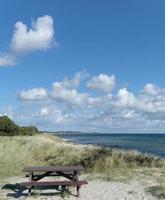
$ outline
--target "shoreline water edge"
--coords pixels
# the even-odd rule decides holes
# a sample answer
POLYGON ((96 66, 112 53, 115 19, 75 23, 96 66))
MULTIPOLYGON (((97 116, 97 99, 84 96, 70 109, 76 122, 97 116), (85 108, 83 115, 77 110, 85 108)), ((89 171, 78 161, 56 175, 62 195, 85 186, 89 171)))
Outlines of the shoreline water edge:
POLYGON ((133 151, 138 151, 144 154, 150 154, 154 156, 158 156, 164 159, 165 159, 165 134, 100 134, 84 133, 86 134, 80 133, 58 133, 54 134, 64 139, 64 141, 69 141, 76 144, 82 144, 98 146, 103 147, 114 148, 116 149, 126 151, 124 150, 133 151))

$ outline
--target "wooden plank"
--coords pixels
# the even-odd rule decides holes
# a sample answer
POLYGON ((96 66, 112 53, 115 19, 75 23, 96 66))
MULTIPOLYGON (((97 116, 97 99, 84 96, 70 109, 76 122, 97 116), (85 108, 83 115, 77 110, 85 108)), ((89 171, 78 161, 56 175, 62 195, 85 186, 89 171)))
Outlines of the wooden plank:
POLYGON ((42 174, 34 175, 33 176, 33 181, 38 181, 46 177, 51 176, 62 176, 70 180, 73 180, 73 175, 71 174, 66 174, 62 172, 55 172, 57 173, 52 175, 52 172, 49 171, 42 174))
MULTIPOLYGON (((64 176, 61 174, 64 174, 68 176, 73 177, 73 173, 67 172, 69 173, 63 172, 48 172, 50 173, 46 174, 46 177, 55 177, 64 176)), ((39 172, 38 174, 34 174, 33 177, 34 181, 35 179, 36 178, 42 175, 42 173, 40 174, 39 172)), ((25 177, 29 177, 29 174, 26 174, 25 177)), ((80 175, 79 172, 78 175, 80 175)), ((47 173, 46 171, 45 173, 47 173)))
POLYGON ((59 171, 64 172, 64 171, 68 172, 77 171, 85 171, 84 167, 82 166, 49 166, 39 167, 35 166, 37 167, 25 167, 23 170, 23 172, 37 172, 50 171, 54 172, 59 171))
POLYGON ((51 181, 37 182, 33 181, 29 182, 22 182, 21 185, 26 187, 28 188, 34 186, 80 186, 84 184, 88 184, 88 182, 84 180, 80 180, 82 181, 51 181))

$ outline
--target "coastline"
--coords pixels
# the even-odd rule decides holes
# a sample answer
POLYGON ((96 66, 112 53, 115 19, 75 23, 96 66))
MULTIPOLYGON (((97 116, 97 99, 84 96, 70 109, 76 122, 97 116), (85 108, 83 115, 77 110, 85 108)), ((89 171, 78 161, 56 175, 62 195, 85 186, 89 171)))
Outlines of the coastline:
MULTIPOLYGON (((82 175, 90 183, 86 186, 82 187, 80 199, 84 200, 88 199, 92 200, 109 199, 110 196, 112 200, 116 199, 121 200, 124 198, 131 200, 141 200, 142 198, 148 200, 154 200, 159 199, 158 197, 164 196, 165 181, 164 176, 165 168, 165 164, 163 160, 150 156, 145 155, 135 152, 126 152, 89 145, 75 144, 69 141, 66 141, 59 137, 53 135, 43 134, 32 136, 0 137, 0 150, 3 148, 3 153, 1 150, 0 153, 1 160, 0 167, 1 187, 0 196, 4 199, 15 199, 7 194, 15 195, 15 192, 10 188, 3 189, 5 184, 15 186, 14 184, 18 183, 25 179, 21 171, 24 166, 32 165, 36 166, 41 165, 74 165, 81 164, 86 168, 86 173, 82 175), (119 190, 120 194, 116 191, 119 190)), ((76 198, 72 195, 65 198, 71 200, 76 198)), ((36 197, 42 200, 46 197, 41 195, 36 197)), ((53 196, 49 196, 45 199, 50 200, 54 198, 53 196)), ((26 197, 21 195, 19 199, 23 199, 26 197)), ((57 195, 57 199, 61 200, 62 198, 57 195)), ((71 189, 74 195, 74 189, 71 189)))
POLYGON ((165 159, 165 145, 164 147, 165 141, 165 134, 140 134, 136 135, 132 134, 101 134, 97 133, 97 135, 91 133, 87 134, 88 133, 83 134, 75 133, 68 133, 70 132, 63 134, 55 134, 58 136, 71 141, 74 143, 81 144, 89 144, 104 147, 108 147, 117 149, 125 151, 125 150, 132 151, 138 151, 144 154, 147 154, 160 157, 164 159, 165 159))

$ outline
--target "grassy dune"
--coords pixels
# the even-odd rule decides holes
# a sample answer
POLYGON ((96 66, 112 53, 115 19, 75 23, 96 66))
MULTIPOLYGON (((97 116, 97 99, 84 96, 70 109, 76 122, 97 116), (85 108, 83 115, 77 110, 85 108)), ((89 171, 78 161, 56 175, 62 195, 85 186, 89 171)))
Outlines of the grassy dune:
POLYGON ((66 142, 59 137, 45 134, 40 135, 19 137, 21 136, 9 137, 0 137, 0 177, 2 177, 20 174, 23 167, 29 165, 69 165, 82 164, 86 168, 88 172, 101 173, 108 174, 108 172, 116 168, 126 169, 128 168, 133 169, 142 167, 153 168, 160 168, 165 169, 165 161, 157 157, 145 154, 142 154, 136 151, 127 151, 113 150, 109 148, 97 147, 91 146, 75 145, 71 143, 66 142))
POLYGON ((0 137, 0 176, 1 178, 11 176, 20 175, 23 167, 28 165, 32 166, 33 165, 37 165, 60 164, 69 164, 70 160, 72 160, 76 159, 80 155, 83 150, 81 148, 77 148, 76 146, 65 143, 61 138, 55 137, 47 135, 37 135, 35 136, 26 136, 22 137, 18 136, 12 137, 0 137))
POLYGON ((89 179, 98 178, 107 180, 120 181, 126 181, 132 178, 138 177, 142 180, 147 177, 151 178, 157 183, 157 187, 153 188, 148 188, 148 192, 149 192, 165 196, 165 161, 157 157, 149 155, 142 154, 138 152, 134 151, 123 151, 91 146, 75 145, 71 143, 63 141, 60 137, 44 134, 39 135, 19 137, 21 136, 9 137, 0 137, 0 178, 1 180, 11 176, 15 176, 22 175, 21 169, 25 166, 42 165, 71 165, 82 164, 86 168, 89 179))

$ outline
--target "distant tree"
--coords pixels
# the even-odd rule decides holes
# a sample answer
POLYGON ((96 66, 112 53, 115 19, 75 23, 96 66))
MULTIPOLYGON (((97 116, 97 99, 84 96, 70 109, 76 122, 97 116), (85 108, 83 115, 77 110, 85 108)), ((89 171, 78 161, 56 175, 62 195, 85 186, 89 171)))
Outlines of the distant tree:
POLYGON ((8 135, 12 136, 18 133, 19 131, 19 126, 18 126, 7 116, 1 116, 0 119, 0 134, 4 135, 8 135))
POLYGON ((38 129, 34 126, 24 127, 20 127, 13 122, 15 121, 13 121, 7 116, 0 116, 0 136, 6 136, 23 135, 34 135, 39 133, 38 129))
POLYGON ((38 133, 39 132, 37 128, 34 126, 30 126, 28 127, 20 127, 21 136, 22 135, 34 135, 38 133))

